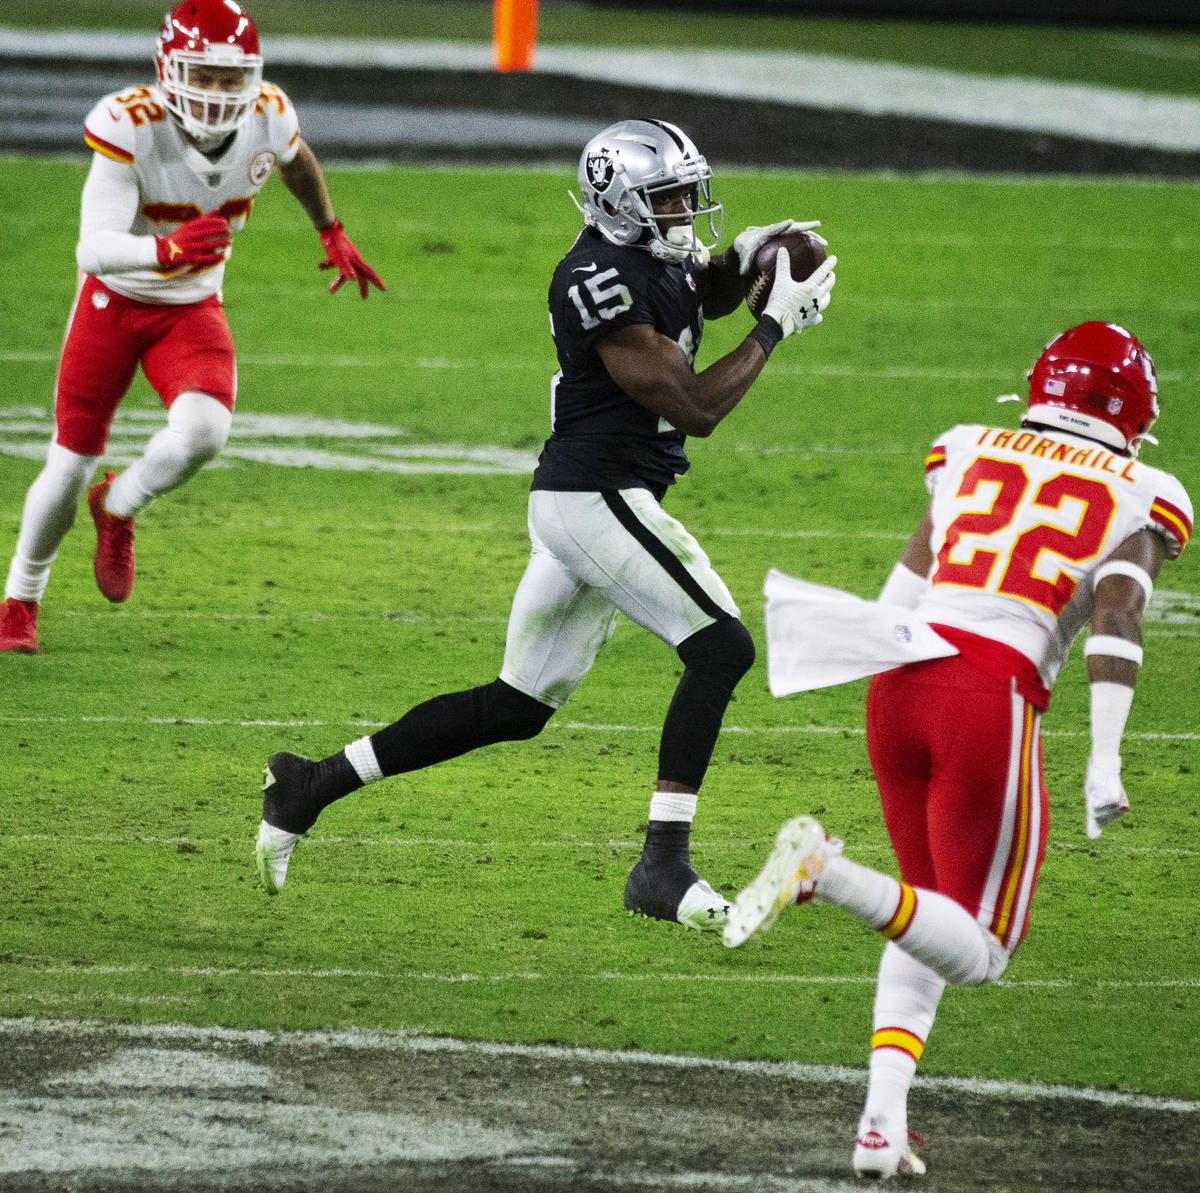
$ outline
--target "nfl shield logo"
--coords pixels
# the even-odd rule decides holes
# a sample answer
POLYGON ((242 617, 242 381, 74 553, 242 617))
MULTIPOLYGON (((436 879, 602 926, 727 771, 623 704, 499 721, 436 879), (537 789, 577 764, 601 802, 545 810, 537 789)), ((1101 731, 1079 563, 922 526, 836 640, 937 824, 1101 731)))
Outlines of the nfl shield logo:
POLYGON ((603 193, 611 184, 614 174, 614 167, 613 162, 607 151, 603 149, 596 153, 590 154, 587 159, 586 166, 588 178, 593 188, 599 193, 603 193))
POLYGON ((1107 410, 1110 415, 1115 415, 1119 413, 1123 405, 1122 399, 1114 396, 1109 398, 1107 406, 1107 410))

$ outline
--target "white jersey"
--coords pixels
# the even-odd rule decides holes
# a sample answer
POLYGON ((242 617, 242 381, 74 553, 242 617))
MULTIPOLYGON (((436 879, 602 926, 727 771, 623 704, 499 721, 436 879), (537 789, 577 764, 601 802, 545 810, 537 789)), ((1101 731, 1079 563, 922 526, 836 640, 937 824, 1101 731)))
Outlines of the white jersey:
MULTIPOLYGON (((133 168, 138 190, 137 208, 130 225, 119 230, 141 237, 166 235, 187 220, 216 209, 237 233, 245 224, 257 194, 277 163, 286 164, 294 159, 300 144, 298 121, 290 99, 273 84, 263 83, 257 106, 214 162, 190 143, 167 112, 157 85, 136 87, 107 96, 98 102, 85 121, 85 143, 98 154, 133 168)), ((225 271, 223 262, 214 266, 153 267, 97 273, 103 284, 125 297, 152 303, 192 303, 219 293, 225 271)))
POLYGON ((1186 491, 1174 476, 1091 441, 1064 432, 960 424, 936 440, 926 462, 926 483, 931 495, 933 569, 930 586, 916 610, 929 623, 947 625, 1011 646, 1033 663, 1047 689, 1051 687, 1078 631, 1092 616, 1096 570, 1129 536, 1147 528, 1163 537, 1169 559, 1178 556, 1190 535, 1194 511, 1186 491))

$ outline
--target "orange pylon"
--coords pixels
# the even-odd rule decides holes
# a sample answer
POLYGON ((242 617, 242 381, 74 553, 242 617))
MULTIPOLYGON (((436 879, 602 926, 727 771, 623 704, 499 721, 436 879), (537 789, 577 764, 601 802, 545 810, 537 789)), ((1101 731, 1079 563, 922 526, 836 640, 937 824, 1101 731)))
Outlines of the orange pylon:
POLYGON ((537 37, 537 0, 494 0, 493 35, 496 70, 504 72, 531 70, 537 37))

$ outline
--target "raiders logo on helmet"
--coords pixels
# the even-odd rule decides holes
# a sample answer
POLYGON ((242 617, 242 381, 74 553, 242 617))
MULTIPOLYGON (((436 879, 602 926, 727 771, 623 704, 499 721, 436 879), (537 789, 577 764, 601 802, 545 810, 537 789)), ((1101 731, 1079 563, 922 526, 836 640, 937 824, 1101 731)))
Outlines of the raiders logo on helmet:
POLYGON ((586 167, 589 181, 596 192, 603 193, 610 185, 614 176, 614 164, 606 149, 602 149, 598 152, 589 154, 586 160, 586 167))

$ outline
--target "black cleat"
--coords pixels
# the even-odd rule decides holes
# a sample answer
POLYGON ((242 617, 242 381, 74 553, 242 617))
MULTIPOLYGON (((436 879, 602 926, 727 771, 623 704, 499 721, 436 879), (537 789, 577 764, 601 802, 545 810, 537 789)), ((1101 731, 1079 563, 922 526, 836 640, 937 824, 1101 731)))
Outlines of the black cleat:
POLYGON ((298 840, 315 823, 320 807, 311 796, 309 778, 314 765, 309 759, 289 753, 277 753, 269 757, 263 784, 263 813, 255 848, 256 866, 268 893, 277 894, 286 880, 288 862, 298 840))
POLYGON ((690 928, 720 932, 724 928, 729 903, 687 863, 670 863, 662 865, 648 863, 643 855, 631 872, 624 888, 624 905, 627 910, 653 918, 680 923, 690 928))

